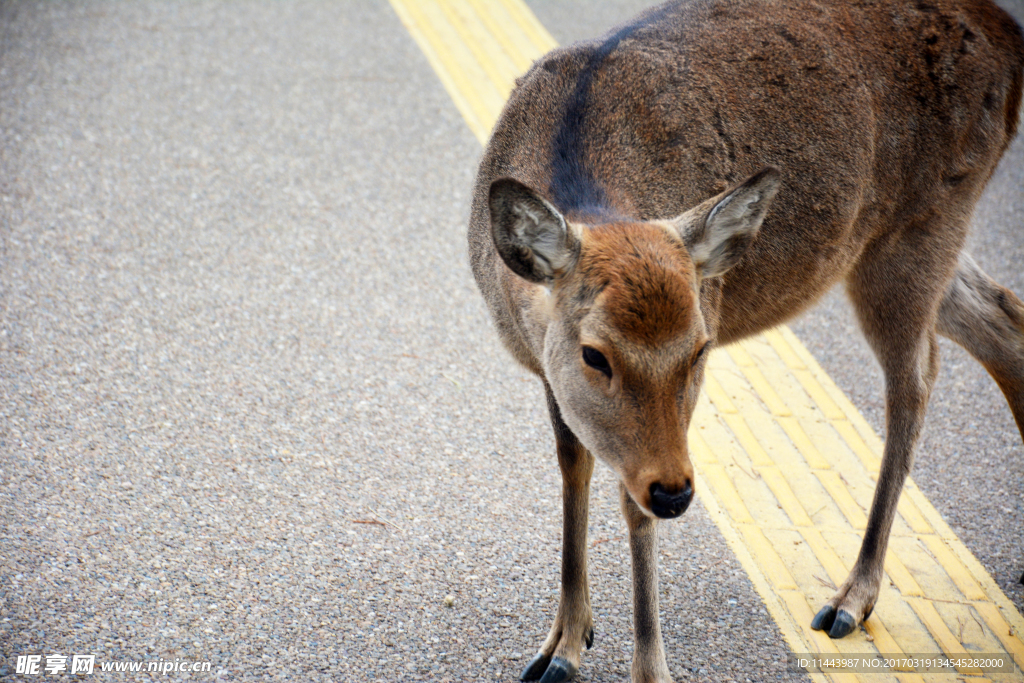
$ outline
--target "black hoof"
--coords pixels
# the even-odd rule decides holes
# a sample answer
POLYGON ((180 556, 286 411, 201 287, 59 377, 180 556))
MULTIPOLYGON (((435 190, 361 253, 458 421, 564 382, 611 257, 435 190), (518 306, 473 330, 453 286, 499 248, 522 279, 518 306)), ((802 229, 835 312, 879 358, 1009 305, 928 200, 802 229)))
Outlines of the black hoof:
POLYGON ((577 667, 567 660, 556 656, 551 662, 543 676, 540 680, 540 683, 561 683, 570 679, 577 673, 577 667))
POLYGON ((586 640, 586 646, 588 650, 592 648, 594 640, 594 629, 590 628, 587 635, 586 640))
POLYGON ((542 653, 538 653, 528 664, 519 677, 521 681, 535 681, 540 679, 546 671, 551 660, 551 657, 542 653))
POLYGON ((826 605, 814 617, 811 624, 811 629, 819 631, 825 631, 831 629, 836 616, 836 611, 833 607, 826 605))
POLYGON ((849 613, 844 610, 840 610, 836 617, 829 633, 829 638, 836 639, 844 637, 853 631, 856 627, 856 621, 849 613))

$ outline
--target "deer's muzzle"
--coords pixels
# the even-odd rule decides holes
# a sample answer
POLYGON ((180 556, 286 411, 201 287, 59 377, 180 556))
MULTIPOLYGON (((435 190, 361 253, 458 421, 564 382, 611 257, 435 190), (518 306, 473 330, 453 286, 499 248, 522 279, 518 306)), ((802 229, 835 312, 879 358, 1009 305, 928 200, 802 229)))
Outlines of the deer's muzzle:
POLYGON ((688 479, 683 489, 674 493, 669 493, 658 481, 650 485, 650 509, 657 517, 666 519, 679 517, 688 507, 693 497, 692 484, 688 479))

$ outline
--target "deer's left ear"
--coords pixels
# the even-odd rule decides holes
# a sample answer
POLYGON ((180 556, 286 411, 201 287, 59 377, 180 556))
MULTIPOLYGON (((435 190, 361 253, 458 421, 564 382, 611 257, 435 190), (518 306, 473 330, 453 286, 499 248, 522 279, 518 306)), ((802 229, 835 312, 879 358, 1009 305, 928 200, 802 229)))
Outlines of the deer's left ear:
POLYGON ((700 204, 670 221, 670 225, 675 229, 686 246, 701 278, 717 277, 725 273, 738 262, 756 236, 771 202, 781 183, 781 171, 772 167, 766 167, 740 184, 700 204))

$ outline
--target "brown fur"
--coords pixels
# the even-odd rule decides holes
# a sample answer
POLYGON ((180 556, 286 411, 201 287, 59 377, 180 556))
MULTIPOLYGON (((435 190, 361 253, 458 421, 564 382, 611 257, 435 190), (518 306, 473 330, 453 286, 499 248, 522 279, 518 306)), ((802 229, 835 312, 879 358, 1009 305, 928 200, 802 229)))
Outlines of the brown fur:
MULTIPOLYGON (((659 496, 679 496, 693 480, 684 438, 702 380, 704 343, 725 344, 770 328, 800 313, 837 282, 844 281, 864 332, 886 373, 887 439, 880 478, 860 554, 850 577, 813 622, 839 638, 867 617, 875 603, 889 531, 938 367, 935 332, 956 340, 982 362, 1001 387, 1024 430, 1024 305, 961 254, 975 202, 1017 129, 1024 73, 1024 41, 1015 22, 989 0, 888 0, 826 3, 813 0, 696 0, 662 5, 603 38, 552 51, 522 77, 504 110, 480 165, 469 234, 471 266, 503 341, 516 358, 545 382, 558 426, 559 454, 578 446, 609 465, 621 479, 633 554, 636 639, 633 680, 668 680, 657 622, 653 527, 659 496), (580 355, 583 345, 599 351, 610 367, 595 369, 580 355)), ((564 604, 534 667, 579 664, 581 625, 592 623, 585 589, 564 604)), ((567 501, 586 495, 576 469, 563 467, 567 501)), ((579 551, 580 510, 566 516, 566 547, 579 551)), ((586 585, 578 563, 563 571, 563 585, 586 585)))
POLYGON ((656 346, 675 338, 688 329, 692 323, 695 298, 693 288, 695 277, 691 263, 677 240, 673 240, 666 234, 643 229, 633 224, 613 224, 593 228, 584 243, 581 262, 577 265, 582 279, 603 292, 601 306, 609 312, 609 322, 628 341, 650 346, 656 346))

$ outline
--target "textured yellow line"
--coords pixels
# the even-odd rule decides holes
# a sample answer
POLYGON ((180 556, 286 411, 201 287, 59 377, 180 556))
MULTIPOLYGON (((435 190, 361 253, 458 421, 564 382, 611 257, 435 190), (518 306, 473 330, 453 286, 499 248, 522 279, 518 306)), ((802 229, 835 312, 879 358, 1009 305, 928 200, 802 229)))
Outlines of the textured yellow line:
POLYGON ((501 102, 507 100, 518 72, 515 64, 502 53, 486 48, 486 26, 477 26, 478 16, 467 5, 453 1, 440 4, 440 7, 445 17, 460 38, 462 43, 467 46, 478 63, 490 79, 492 84, 501 95, 501 102))
POLYGON ((944 540, 934 535, 922 536, 922 540, 935 558, 943 567, 965 597, 970 600, 984 600, 988 598, 968 570, 963 566, 944 540))
POLYGON ((797 418, 790 416, 788 417, 779 417, 777 421, 789 437, 793 444, 804 458, 808 466, 814 469, 831 469, 831 463, 821 455, 801 426, 797 418))
POLYGON ((832 470, 826 471, 816 471, 815 474, 853 527, 859 530, 865 529, 867 520, 865 513, 855 500, 841 479, 840 473, 832 470))
POLYGON ((800 532, 818 560, 822 565, 835 586, 841 585, 848 575, 849 569, 825 540, 820 531, 813 528, 801 528, 800 532))
POLYGON ((869 472, 876 473, 880 470, 881 459, 877 453, 867 446, 857 430, 852 423, 844 418, 832 419, 831 423, 834 428, 859 457, 869 472))
POLYGON ((779 329, 773 329, 764 333, 764 337, 768 342, 776 351, 786 366, 793 370, 803 370, 807 369, 804 363, 793 349, 779 329))
MULTIPOLYGON (((909 603, 922 620, 941 646, 944 653, 950 657, 963 656, 968 654, 956 635, 953 634, 935 608, 933 602, 920 598, 908 598, 909 603)), ((957 670, 961 673, 973 675, 981 675, 982 670, 972 667, 958 667, 957 670)))
POLYGON ((739 523, 754 523, 754 521, 725 470, 724 466, 717 464, 709 464, 702 468, 705 477, 718 495, 720 502, 729 513, 732 519, 739 523))
POLYGON ((796 590, 797 586, 792 576, 774 548, 765 536, 761 528, 752 524, 739 524, 738 528, 746 541, 747 546, 755 557, 762 571, 776 589, 796 590))
MULTIPOLYGON (((751 581, 764 602, 769 612, 776 621, 785 639, 794 652, 838 652, 825 635, 823 646, 831 646, 831 649, 822 650, 806 639, 791 615, 793 611, 785 606, 787 597, 796 596, 803 600, 802 594, 794 590, 773 590, 752 555, 749 547, 743 543, 736 526, 729 521, 727 512, 720 508, 717 499, 713 496, 708 496, 702 501, 709 515, 719 527, 728 544, 734 549, 738 560, 747 571, 751 581), (749 567, 755 568, 752 572, 749 567)), ((812 674, 811 679, 816 682, 828 680, 824 675, 812 674)), ((806 599, 804 605, 806 610, 806 599)))
POLYGON ((523 32, 533 43, 537 50, 533 58, 538 57, 558 46, 557 42, 529 9, 522 0, 499 0, 506 10, 511 14, 523 32))
POLYGON ((898 511, 901 516, 909 525, 913 531, 917 533, 928 534, 934 533, 934 531, 915 504, 909 495, 903 495, 899 503, 898 511))
MULTIPOLYGON (((691 456, 698 473, 698 492, 705 507, 741 563, 794 652, 849 653, 929 653, 996 652, 1000 646, 1024 668, 1024 620, 911 479, 907 480, 885 565, 886 576, 874 615, 866 621, 864 630, 837 642, 809 629, 813 604, 821 605, 844 579, 854 562, 881 459, 882 441, 790 330, 782 327, 710 354, 703 393, 690 434, 691 456)), ((398 16, 420 46, 476 137, 484 144, 517 75, 556 43, 521 0, 390 0, 398 16)), ((894 680, 892 673, 861 676, 850 674, 811 675, 813 680, 856 681, 894 680)), ((949 681, 949 675, 899 672, 895 681, 949 681)))
POLYGON ((775 496, 778 502, 796 526, 813 526, 813 523, 803 506, 793 492, 791 488, 779 469, 775 467, 758 468, 758 472, 763 476, 766 483, 775 496))
POLYGON ((438 10, 434 3, 411 0, 392 0, 391 4, 407 29, 421 48, 474 134, 483 145, 488 138, 499 108, 492 107, 480 94, 484 80, 480 75, 481 69, 467 57, 453 54, 452 48, 458 48, 457 41, 440 34, 439 29, 443 30, 452 28, 423 15, 423 7, 438 10))
POLYGON ((889 575, 890 579, 897 587, 903 596, 918 597, 923 597, 924 593, 920 586, 907 569, 899 557, 897 553, 888 553, 885 561, 884 570, 889 575))
POLYGON ((1024 670, 1024 644, 1020 639, 1021 633, 1019 629, 1014 630, 1004 617, 1004 612, 991 602, 980 602, 973 605, 1006 649, 1013 657, 1019 667, 1024 670))
POLYGON ((845 419, 845 414, 815 379, 809 370, 803 369, 794 369, 793 373, 807 392, 811 395, 827 419, 840 420, 845 419))
POLYGON ((503 30, 502 26, 507 25, 512 18, 506 13, 501 13, 500 8, 492 3, 483 3, 479 0, 467 0, 473 11, 485 25, 488 31, 501 46, 506 55, 514 61, 518 73, 513 74, 513 79, 524 73, 531 65, 532 61, 527 55, 533 52, 533 46, 523 34, 517 31, 510 34, 508 31, 503 30))
POLYGON ((735 435, 740 444, 747 453, 755 466, 771 466, 776 464, 768 455, 742 416, 738 414, 725 414, 723 419, 735 435))
POLYGON ((727 394, 714 376, 708 374, 705 379, 705 392, 719 412, 728 414, 738 412, 730 400, 727 394))
MULTIPOLYGON (((873 639, 874 644, 880 652, 890 655, 900 655, 905 654, 889 632, 877 619, 870 619, 863 625, 866 631, 873 639)), ((896 668, 900 671, 913 671, 912 667, 902 664, 896 668)))
POLYGON ((774 416, 783 417, 791 416, 792 412, 767 381, 761 371, 758 367, 743 367, 743 373, 760 398, 767 406, 774 416))

